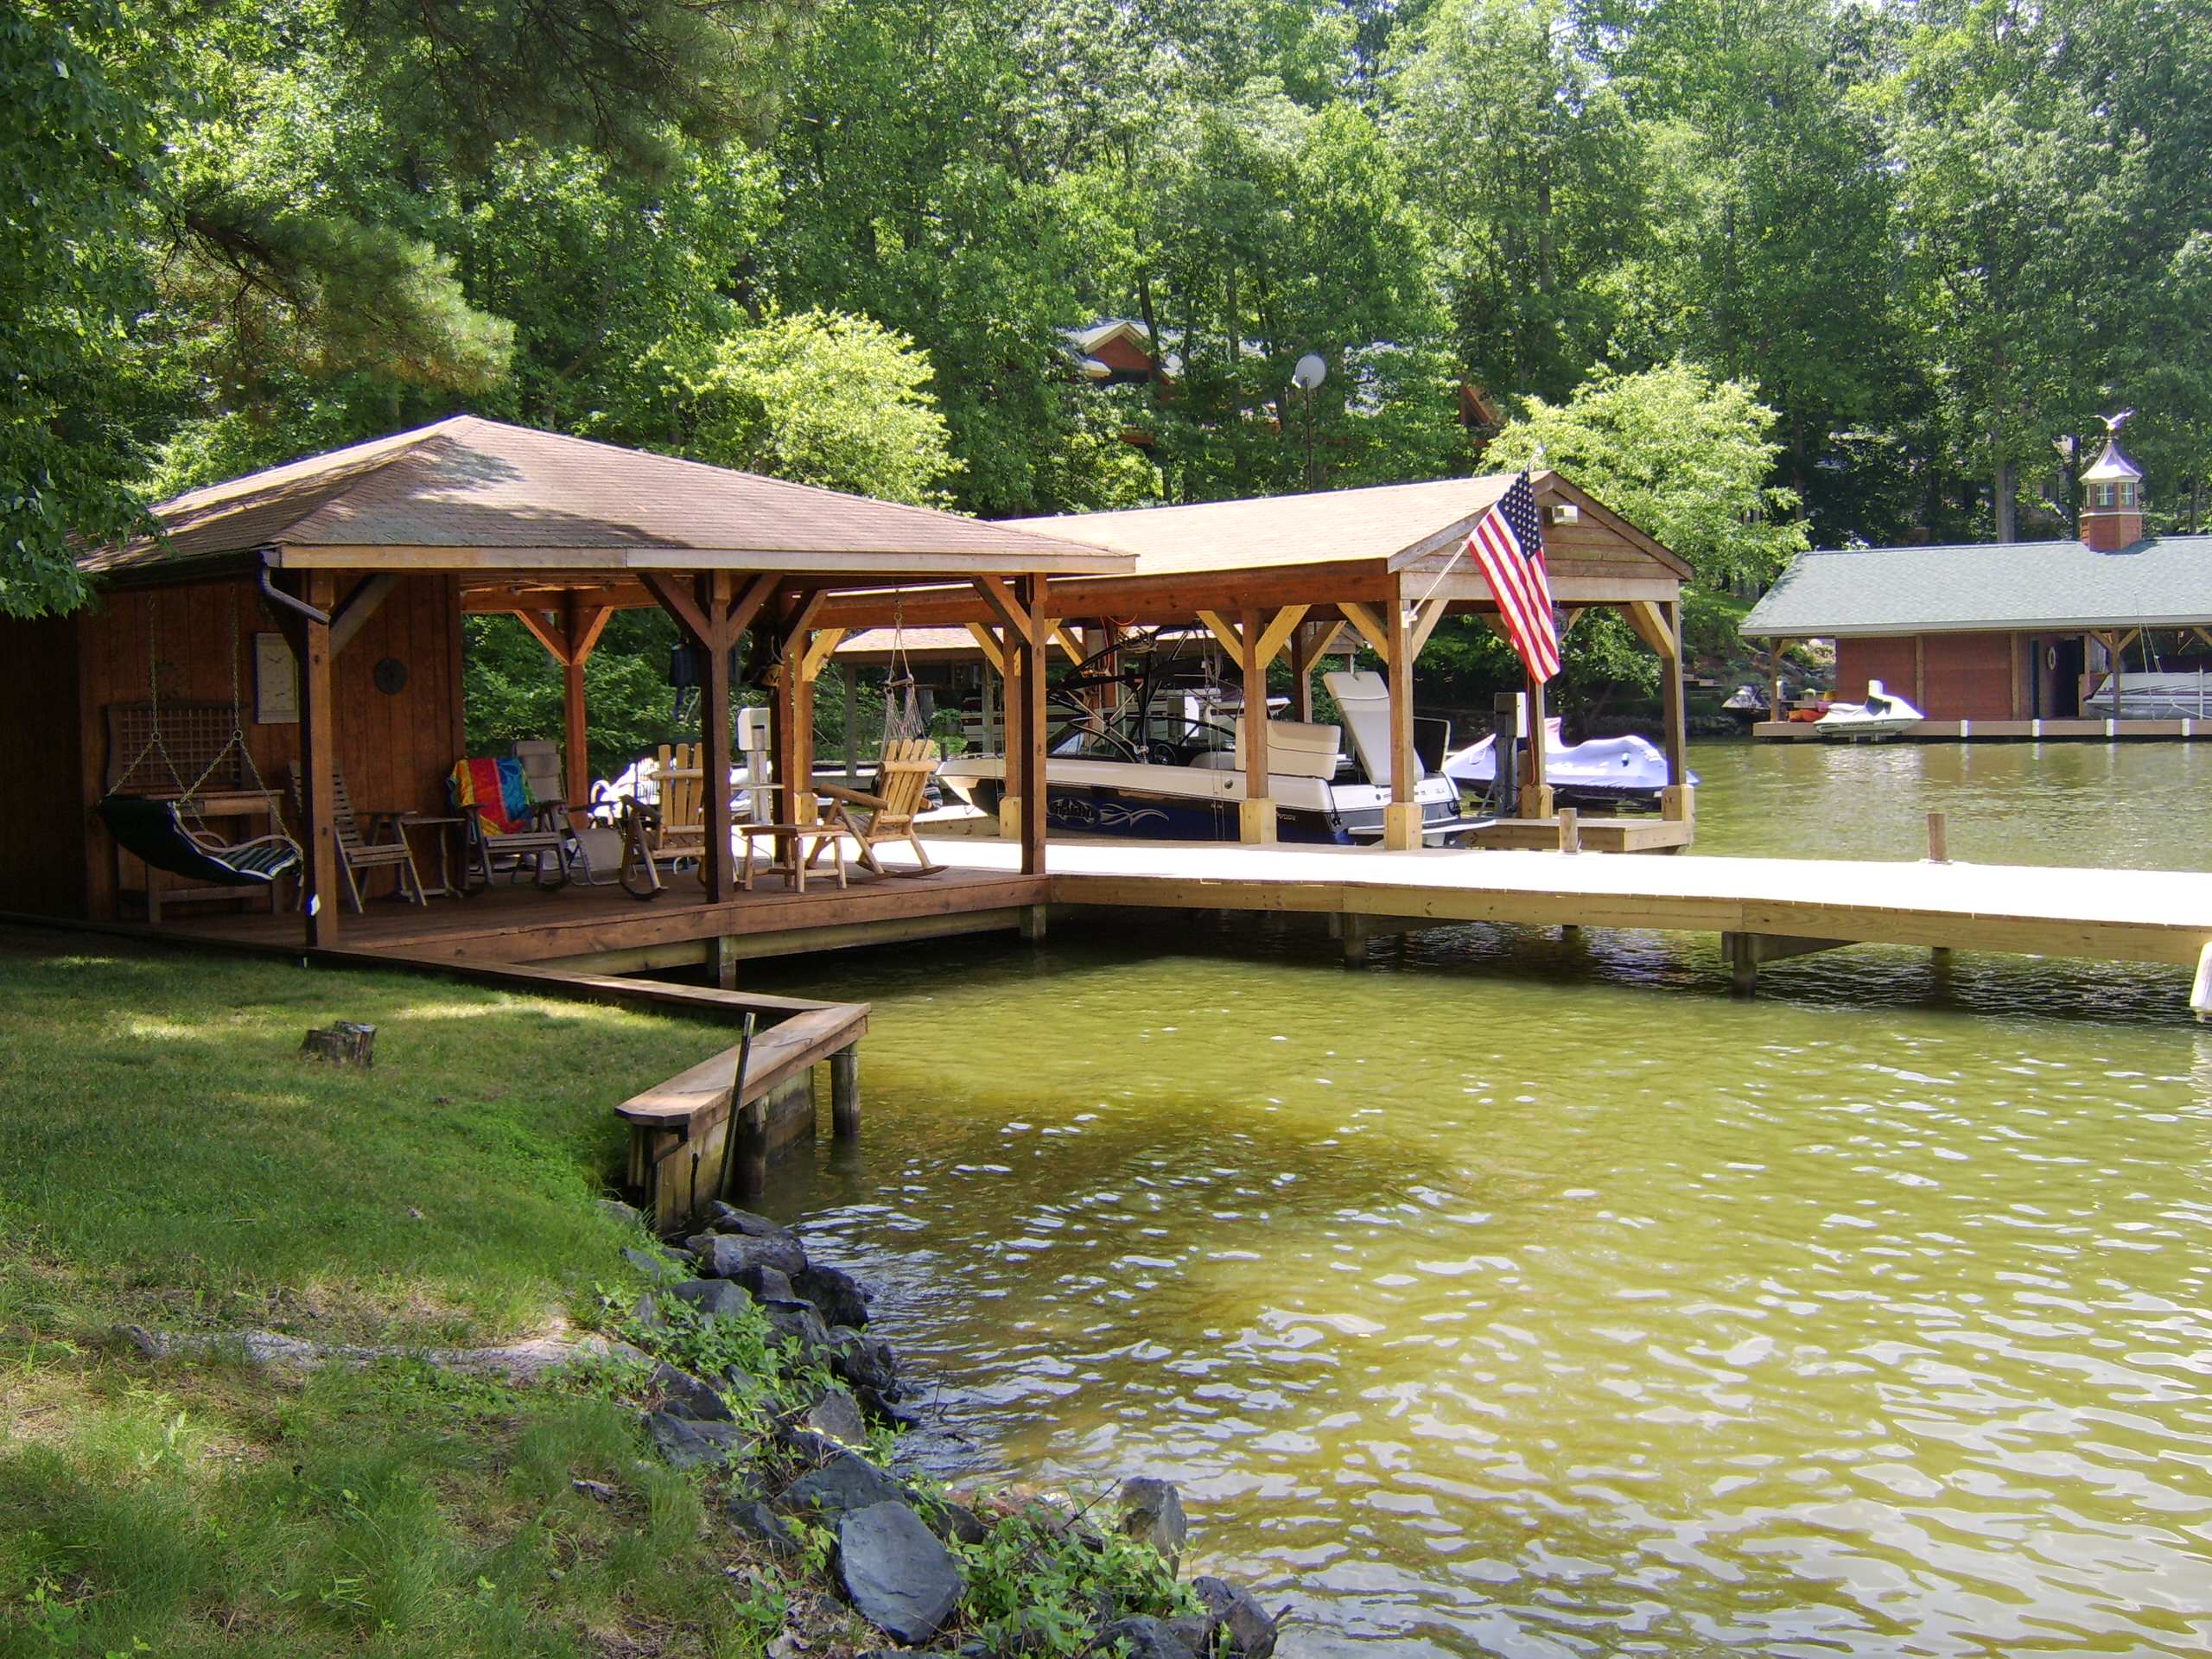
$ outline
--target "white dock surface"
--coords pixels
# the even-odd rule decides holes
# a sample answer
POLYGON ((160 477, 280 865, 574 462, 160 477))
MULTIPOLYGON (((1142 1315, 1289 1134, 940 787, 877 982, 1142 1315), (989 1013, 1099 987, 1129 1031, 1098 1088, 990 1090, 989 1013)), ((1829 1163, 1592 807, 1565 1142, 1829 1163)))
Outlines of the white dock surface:
MULTIPOLYGON (((2212 939, 2212 874, 1974 864, 1444 850, 1389 853, 1369 849, 1084 840, 1051 842, 1046 860, 1055 903, 1306 912, 1402 918, 1732 932, 2194 965, 2212 939)), ((1020 849, 1001 841, 945 837, 930 842, 931 855, 958 868, 1017 870, 1020 849)))

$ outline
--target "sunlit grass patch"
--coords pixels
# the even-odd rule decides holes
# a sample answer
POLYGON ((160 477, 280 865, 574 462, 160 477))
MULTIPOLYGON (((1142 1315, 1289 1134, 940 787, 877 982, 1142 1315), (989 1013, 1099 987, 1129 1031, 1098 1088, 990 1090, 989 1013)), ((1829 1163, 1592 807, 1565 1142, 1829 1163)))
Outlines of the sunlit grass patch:
POLYGON ((524 1330, 575 1302, 611 1255, 614 1236, 588 1204, 622 1156, 615 1102, 728 1045, 728 1033, 707 1024, 393 975, 305 972, 281 964, 180 954, 84 953, 55 934, 56 954, 40 954, 37 934, 13 933, 0 946, 0 1129, 11 1154, 0 1166, 0 1225, 8 1236, 0 1298, 47 1332, 97 1327, 123 1317, 203 1325, 258 1323, 336 1339, 451 1341, 524 1330), (376 1065, 366 1072, 317 1065, 297 1053, 305 1029, 342 1017, 377 1025, 376 1065))
POLYGON ((515 1389, 403 1360, 289 1374, 223 1357, 151 1365, 111 1332, 123 1319, 170 1332, 271 1328, 313 1341, 456 1345, 556 1328, 620 1268, 620 1232, 592 1204, 622 1154, 613 1103, 728 1044, 719 1027, 395 976, 314 972, 215 957, 66 949, 64 936, 0 931, 0 1655, 234 1655, 750 1656, 781 1620, 747 1579, 729 1577, 729 1537, 706 1526, 699 1484, 650 1461, 632 1408, 578 1389, 515 1389), (343 1017, 378 1025, 377 1065, 364 1073, 317 1065, 297 1052, 304 1029, 343 1017), (606 1503, 575 1489, 580 1478, 612 1490, 606 1503))

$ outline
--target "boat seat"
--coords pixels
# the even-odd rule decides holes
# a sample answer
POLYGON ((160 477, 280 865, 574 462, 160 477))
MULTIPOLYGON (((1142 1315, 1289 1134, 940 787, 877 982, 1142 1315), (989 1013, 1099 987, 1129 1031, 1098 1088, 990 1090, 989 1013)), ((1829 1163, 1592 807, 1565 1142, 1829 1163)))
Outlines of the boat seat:
MULTIPOLYGON (((1268 721, 1268 769, 1273 775, 1307 777, 1328 781, 1336 776, 1341 755, 1341 728, 1336 724, 1274 721, 1268 721)), ((1239 747, 1244 741, 1244 717, 1240 715, 1235 723, 1239 747)))

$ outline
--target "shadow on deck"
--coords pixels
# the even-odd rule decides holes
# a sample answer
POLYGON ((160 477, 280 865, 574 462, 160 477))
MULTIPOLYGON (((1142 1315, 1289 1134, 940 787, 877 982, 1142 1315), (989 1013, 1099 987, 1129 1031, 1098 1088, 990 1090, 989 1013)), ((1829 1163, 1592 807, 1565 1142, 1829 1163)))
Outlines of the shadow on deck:
MULTIPOLYGON (((618 886, 572 886, 547 892, 524 883, 499 883, 461 899, 434 898, 422 906, 382 897, 369 900, 365 915, 342 914, 337 954, 423 963, 554 965, 571 973, 617 973, 1017 927, 1027 907, 1046 902, 1045 879, 994 870, 945 869, 925 877, 855 875, 846 890, 820 880, 799 893, 772 883, 715 905, 678 883, 652 899, 638 900, 618 886)), ((168 913, 152 934, 186 942, 210 942, 301 954, 302 918, 294 912, 201 912, 168 913)))

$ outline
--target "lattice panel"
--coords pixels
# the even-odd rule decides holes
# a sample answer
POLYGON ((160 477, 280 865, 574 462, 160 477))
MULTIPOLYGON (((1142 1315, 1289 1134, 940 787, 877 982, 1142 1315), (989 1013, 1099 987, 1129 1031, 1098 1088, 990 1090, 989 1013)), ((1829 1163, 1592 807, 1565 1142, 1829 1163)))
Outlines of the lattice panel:
MULTIPOLYGON (((229 704, 162 702, 159 710, 162 742, 179 778, 173 779, 158 753, 144 753, 153 726, 153 709, 145 703, 112 704, 106 708, 108 734, 107 789, 115 792, 165 794, 194 782, 229 742, 238 719, 229 704)), ((211 791, 236 791, 250 787, 243 753, 233 749, 203 787, 211 791)))

